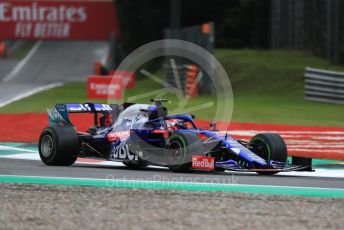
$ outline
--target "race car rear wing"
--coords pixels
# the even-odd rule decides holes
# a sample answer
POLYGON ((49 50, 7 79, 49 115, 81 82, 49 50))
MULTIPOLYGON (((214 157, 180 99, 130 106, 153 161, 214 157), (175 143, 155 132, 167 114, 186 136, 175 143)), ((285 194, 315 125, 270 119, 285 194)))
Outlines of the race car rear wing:
POLYGON ((111 112, 112 110, 111 106, 107 104, 97 104, 90 103, 86 103, 82 104, 58 104, 54 107, 65 106, 68 112, 71 113, 85 113, 100 112, 98 113, 107 112, 111 112))
POLYGON ((104 114, 109 115, 113 110, 112 106, 105 104, 83 103, 85 104, 57 104, 53 107, 55 108, 50 108, 47 110, 49 118, 49 122, 50 126, 73 126, 73 125, 70 120, 68 114, 71 113, 93 113, 94 115, 94 126, 98 126, 99 122, 98 121, 98 114, 104 114))

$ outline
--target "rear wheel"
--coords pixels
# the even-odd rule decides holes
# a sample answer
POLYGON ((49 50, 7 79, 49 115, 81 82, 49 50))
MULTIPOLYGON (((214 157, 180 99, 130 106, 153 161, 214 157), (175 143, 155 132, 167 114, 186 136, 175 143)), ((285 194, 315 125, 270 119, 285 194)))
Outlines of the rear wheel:
POLYGON ((44 129, 40 136, 39 141, 39 154, 42 161, 44 163, 47 165, 60 166, 68 166, 74 164, 78 156, 80 146, 79 143, 79 139, 77 134, 73 127, 49 127, 44 129))
MULTIPOLYGON (((263 133, 255 135, 251 140, 250 143, 252 143, 254 147, 254 152, 259 156, 267 161, 271 161, 270 160, 286 163, 288 154, 286 145, 284 141, 281 136, 275 133, 263 133)), ((257 172, 260 174, 266 174, 270 175, 278 173, 276 172, 257 172)))
POLYGON ((167 162, 169 162, 169 169, 174 172, 186 172, 190 169, 191 165, 192 157, 194 155, 203 155, 203 148, 202 143, 200 139, 197 135, 193 133, 181 132, 177 132, 172 134, 169 140, 170 144, 167 153, 167 162))

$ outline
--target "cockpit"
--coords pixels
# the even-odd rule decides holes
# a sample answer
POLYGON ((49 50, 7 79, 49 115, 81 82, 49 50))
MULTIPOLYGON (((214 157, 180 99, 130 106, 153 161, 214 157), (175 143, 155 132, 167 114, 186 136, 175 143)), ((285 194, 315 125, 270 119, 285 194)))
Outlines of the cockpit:
POLYGON ((114 130, 118 131, 127 130, 133 128, 137 128, 141 126, 150 119, 149 118, 148 112, 149 110, 152 105, 144 104, 133 104, 123 110, 119 115, 116 121, 113 125, 114 130))

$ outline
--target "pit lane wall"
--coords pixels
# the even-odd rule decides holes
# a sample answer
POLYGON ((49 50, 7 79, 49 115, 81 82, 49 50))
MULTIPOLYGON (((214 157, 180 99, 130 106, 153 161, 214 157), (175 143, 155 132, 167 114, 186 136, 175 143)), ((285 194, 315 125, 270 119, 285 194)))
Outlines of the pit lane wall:
POLYGON ((118 20, 113 1, 109 0, 64 0, 60 1, 54 0, 2 0, 0 3, 0 39, 16 40, 15 39, 35 40, 39 39, 44 40, 108 40, 110 33, 114 33, 118 39, 120 36, 120 32, 118 20))

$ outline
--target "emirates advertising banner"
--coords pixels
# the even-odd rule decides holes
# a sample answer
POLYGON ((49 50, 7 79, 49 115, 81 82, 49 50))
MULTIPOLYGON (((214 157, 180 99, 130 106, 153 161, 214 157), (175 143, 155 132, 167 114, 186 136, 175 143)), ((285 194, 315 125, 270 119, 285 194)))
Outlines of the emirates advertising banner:
POLYGON ((65 0, 59 1, 45 0, 29 1, 23 0, 19 1, 15 0, 0 0, 0 39, 23 39, 34 40, 38 39, 65 40, 71 39, 78 40, 108 40, 110 32, 114 32, 117 38, 119 38, 119 25, 113 1, 107 0, 65 0))

